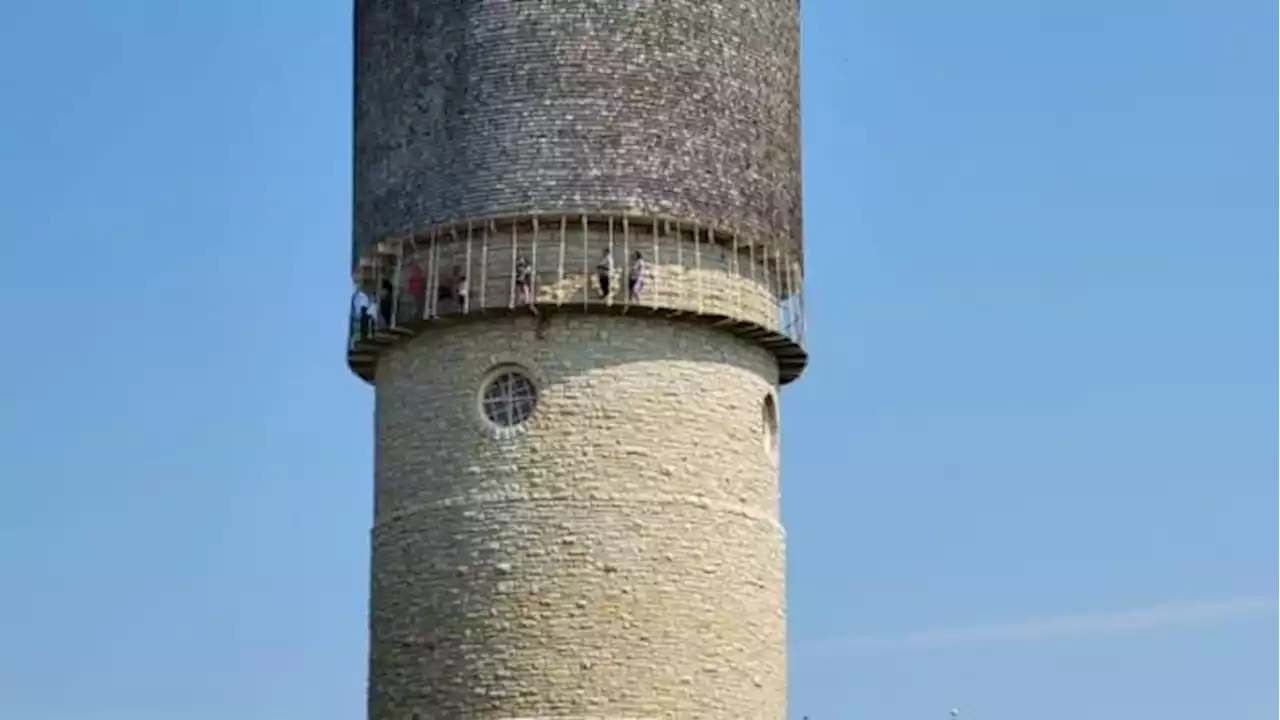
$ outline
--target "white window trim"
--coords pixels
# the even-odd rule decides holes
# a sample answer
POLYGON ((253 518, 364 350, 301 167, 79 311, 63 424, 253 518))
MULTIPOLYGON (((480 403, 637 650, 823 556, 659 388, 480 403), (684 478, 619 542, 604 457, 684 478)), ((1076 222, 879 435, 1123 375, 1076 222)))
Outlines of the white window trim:
POLYGON ((475 409, 480 422, 490 435, 500 438, 511 437, 524 433, 532 417, 536 414, 540 398, 540 385, 535 374, 522 366, 514 363, 503 363, 494 367, 485 374, 479 385, 476 396, 475 409), (507 388, 500 400, 507 402, 506 412, 513 415, 517 402, 526 399, 530 402, 529 414, 519 422, 511 425, 503 425, 489 418, 488 408, 492 405, 488 392, 491 386, 507 375, 513 375, 521 377, 528 382, 531 391, 528 395, 511 393, 511 387, 507 388))

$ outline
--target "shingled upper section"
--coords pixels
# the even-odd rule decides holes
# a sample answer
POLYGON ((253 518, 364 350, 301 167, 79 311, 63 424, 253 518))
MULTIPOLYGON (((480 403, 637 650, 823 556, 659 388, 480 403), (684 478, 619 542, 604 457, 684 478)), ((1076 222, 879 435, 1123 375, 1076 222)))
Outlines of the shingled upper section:
POLYGON ((798 24, 796 0, 360 0, 356 1, 354 239, 357 250, 387 234, 456 218, 540 211, 635 211, 680 216, 749 233, 799 251, 801 233, 798 140, 798 24))

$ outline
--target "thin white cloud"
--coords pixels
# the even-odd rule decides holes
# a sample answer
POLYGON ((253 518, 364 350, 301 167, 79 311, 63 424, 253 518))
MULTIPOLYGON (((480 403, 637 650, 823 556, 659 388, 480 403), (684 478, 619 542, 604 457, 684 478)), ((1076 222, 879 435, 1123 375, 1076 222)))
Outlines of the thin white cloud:
POLYGON ((808 649, 874 650, 915 649, 986 643, 1028 641, 1047 638, 1090 634, 1131 632, 1171 626, 1189 626, 1227 620, 1249 615, 1278 611, 1277 597, 1248 596, 1200 602, 1162 604, 1139 609, 1108 613, 1058 616, 996 624, 943 628, 890 636, 853 636, 817 642, 808 649))

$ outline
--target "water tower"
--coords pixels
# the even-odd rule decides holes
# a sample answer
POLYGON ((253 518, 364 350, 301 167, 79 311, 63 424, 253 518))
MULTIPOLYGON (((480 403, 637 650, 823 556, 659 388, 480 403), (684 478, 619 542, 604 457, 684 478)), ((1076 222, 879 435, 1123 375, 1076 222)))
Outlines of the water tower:
POLYGON ((804 370, 798 92, 798 2, 790 0, 357 0, 355 18, 353 305, 348 365, 376 389, 376 435, 368 713, 371 720, 423 718, 782 718, 785 714, 784 532, 779 519, 778 390, 804 370))

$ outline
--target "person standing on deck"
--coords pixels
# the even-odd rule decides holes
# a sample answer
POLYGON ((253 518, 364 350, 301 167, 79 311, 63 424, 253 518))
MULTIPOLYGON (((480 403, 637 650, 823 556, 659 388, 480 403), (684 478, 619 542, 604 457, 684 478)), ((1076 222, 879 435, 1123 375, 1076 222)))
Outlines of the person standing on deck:
POLYGON ((457 304, 458 311, 465 313, 468 311, 468 305, 469 295, 467 274, 463 270, 461 266, 453 266, 452 278, 453 298, 457 304))
POLYGON ((389 328, 393 326, 394 302, 394 287, 390 280, 383 278, 379 295, 378 304, 380 326, 384 328, 389 328))
POLYGON ((644 288, 644 276, 646 269, 646 263, 641 252, 635 251, 630 267, 628 284, 629 288, 629 297, 631 302, 638 302, 641 294, 644 288))
POLYGON ((531 289, 532 275, 532 267, 528 261, 524 256, 520 256, 517 261, 515 268, 515 283, 518 294, 518 300, 519 304, 532 305, 531 289))
POLYGON ((610 250, 607 247, 603 252, 596 266, 597 277, 601 299, 605 299, 609 297, 611 288, 611 277, 613 269, 613 262, 610 250))
POLYGON ((408 294, 412 300, 411 305, 414 320, 419 320, 425 317, 427 311, 425 274, 420 263, 414 257, 408 269, 407 288, 408 294))
POLYGON ((371 302, 369 296, 356 284, 351 301, 352 328, 351 337, 353 347, 355 342, 367 339, 370 334, 372 317, 370 311, 371 302))

